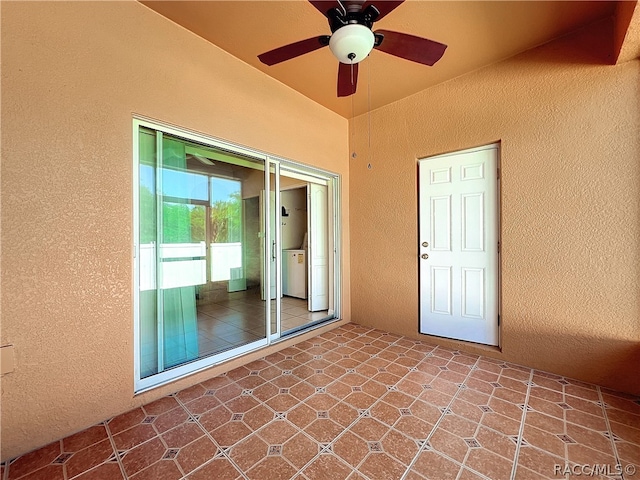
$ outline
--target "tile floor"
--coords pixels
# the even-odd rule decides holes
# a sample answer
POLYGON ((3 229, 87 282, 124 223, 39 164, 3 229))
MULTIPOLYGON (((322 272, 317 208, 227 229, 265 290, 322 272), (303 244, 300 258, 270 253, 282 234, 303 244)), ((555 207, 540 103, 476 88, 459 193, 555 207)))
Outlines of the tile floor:
POLYGON ((588 384, 484 357, 475 356, 353 324, 349 324, 106 421, 2 465, 2 479, 178 480, 295 479, 301 480, 490 479, 585 478, 591 467, 607 468, 596 472, 595 478, 640 479, 640 473, 630 474, 635 466, 640 470, 640 399, 588 384), (620 465, 627 470, 618 476, 615 465, 620 465), (566 467, 581 475, 562 474, 566 467))
MULTIPOLYGON (((197 358, 203 358, 265 338, 265 302, 261 300, 260 288, 251 288, 244 291, 229 293, 225 292, 216 298, 208 298, 204 301, 198 301, 197 306, 198 344, 197 358)), ((281 327, 284 334, 289 333, 318 321, 332 318, 327 311, 308 312, 308 300, 285 296, 281 299, 281 327)), ((157 373, 157 351, 155 347, 147 349, 149 353, 141 357, 143 376, 157 373)), ((181 345, 183 338, 177 336, 176 343, 181 345)), ((272 320, 272 331, 276 330, 275 320, 272 320)), ((275 306, 272 306, 272 318, 275 318, 275 306)))
MULTIPOLYGON (((208 342, 213 341, 220 342, 214 346, 214 351, 235 347, 264 337, 265 333, 264 320, 265 303, 261 300, 259 288, 253 288, 245 291, 230 293, 224 298, 198 303, 198 322, 200 351, 207 351, 208 342)), ((281 300, 281 309, 282 313, 281 328, 285 332, 329 317, 327 310, 315 312, 308 311, 308 300, 287 296, 283 296, 281 300)), ((275 317, 275 307, 272 303, 272 318, 275 317)), ((272 321, 272 331, 276 328, 274 319, 272 321)))
MULTIPOLYGON (((265 337, 265 304, 260 297, 259 289, 246 290, 248 291, 230 293, 227 299, 212 301, 206 304, 198 305, 198 340, 200 356, 206 356, 246 344, 261 339, 265 337)), ((305 299, 283 296, 281 302, 281 326, 283 333, 287 332, 320 320, 330 318, 327 310, 315 312, 310 312, 307 307, 308 303, 305 299)), ((276 330, 275 320, 272 320, 272 331, 276 330)), ((272 318, 275 317, 275 306, 272 310, 272 318)))

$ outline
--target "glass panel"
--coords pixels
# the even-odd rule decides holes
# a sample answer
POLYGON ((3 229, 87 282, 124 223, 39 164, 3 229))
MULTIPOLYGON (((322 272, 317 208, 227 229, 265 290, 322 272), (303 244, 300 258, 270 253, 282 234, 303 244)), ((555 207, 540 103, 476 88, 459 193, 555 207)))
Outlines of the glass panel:
MULTIPOLYGON (((179 365, 198 358, 198 327, 196 305, 196 286, 206 282, 206 254, 203 243, 192 240, 192 226, 190 198, 197 176, 186 172, 187 168, 184 142, 165 136, 162 143, 163 152, 161 177, 162 181, 161 207, 162 211, 162 225, 158 236, 161 241, 159 264, 160 291, 162 315, 161 329, 164 341, 162 359, 164 369, 179 365)), ((200 225, 196 216, 194 229, 204 229, 204 217, 200 217, 200 225)))
POLYGON ((230 281, 234 284, 229 286, 230 291, 246 290, 246 280, 243 269, 242 238, 242 211, 241 182, 233 180, 211 177, 211 186, 210 230, 211 240, 210 248, 211 262, 211 281, 230 281))
POLYGON ((139 274, 139 312, 140 348, 140 365, 141 379, 158 372, 158 351, 157 323, 156 256, 156 190, 155 186, 156 144, 156 137, 154 132, 141 130, 139 137, 139 258, 140 263, 139 274))
MULTIPOLYGON (((164 197, 174 197, 186 199, 200 200, 205 202, 208 201, 209 192, 208 191, 208 178, 204 175, 196 174, 170 168, 166 168, 163 172, 162 181, 164 197)), ((168 164, 165 161, 165 166, 168 164)), ((177 163, 184 163, 182 162, 174 162, 177 163)))
POLYGON ((141 129, 140 134, 139 206, 140 212, 140 351, 141 379, 168 369, 265 338, 265 303, 261 296, 260 259, 264 246, 259 209, 259 198, 264 189, 264 163, 210 148, 201 148, 180 139, 141 129), (157 152, 160 143, 163 151, 157 152))

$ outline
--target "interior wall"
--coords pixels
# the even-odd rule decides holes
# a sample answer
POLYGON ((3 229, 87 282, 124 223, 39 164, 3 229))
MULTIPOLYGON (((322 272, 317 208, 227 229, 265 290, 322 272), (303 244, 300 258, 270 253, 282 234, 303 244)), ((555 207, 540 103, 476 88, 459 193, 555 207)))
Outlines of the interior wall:
POLYGON ((259 197, 251 197, 243 200, 245 227, 244 233, 245 241, 245 262, 247 287, 260 287, 261 264, 260 257, 260 240, 259 236, 260 228, 260 207, 259 197))
MULTIPOLYGON (((131 2, 1 2, 2 120, 2 314, 1 345, 14 344, 16 369, 1 378, 2 461, 231 368, 233 362, 134 397, 132 211, 132 116, 138 114, 342 174, 342 244, 349 245, 348 146, 347 121, 139 4, 131 2)), ((350 319, 349 254, 343 248, 343 319, 350 319)))
POLYGON ((610 66, 611 23, 603 22, 505 61, 458 78, 352 120, 350 149, 358 156, 351 160, 351 243, 351 265, 353 321, 462 350, 487 355, 640 395, 640 191, 640 60, 610 66), (501 350, 426 336, 418 334, 418 206, 417 159, 496 142, 501 141, 501 299, 502 303, 501 350))
POLYGON ((281 233, 282 249, 299 249, 302 247, 304 236, 307 231, 307 189, 304 187, 287 190, 281 192, 281 206, 286 210, 287 216, 282 218, 281 233))

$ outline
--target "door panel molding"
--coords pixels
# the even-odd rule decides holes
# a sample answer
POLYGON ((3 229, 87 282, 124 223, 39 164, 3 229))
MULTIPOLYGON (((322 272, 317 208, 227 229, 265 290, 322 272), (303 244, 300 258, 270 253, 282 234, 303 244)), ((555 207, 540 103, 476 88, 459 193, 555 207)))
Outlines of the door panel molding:
POLYGON ((499 143, 487 146, 425 158, 418 161, 419 186, 419 251, 420 333, 467 341, 495 346, 499 346, 499 186, 498 181, 499 143))

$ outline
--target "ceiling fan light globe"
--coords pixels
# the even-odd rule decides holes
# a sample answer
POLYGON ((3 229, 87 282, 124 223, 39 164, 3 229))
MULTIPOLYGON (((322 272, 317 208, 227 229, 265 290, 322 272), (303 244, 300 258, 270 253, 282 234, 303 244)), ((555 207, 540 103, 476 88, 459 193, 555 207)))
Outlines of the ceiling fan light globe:
POLYGON ((372 31, 364 25, 356 24, 348 24, 335 31, 331 37, 329 43, 329 47, 336 58, 342 63, 348 64, 353 63, 358 63, 366 58, 373 48, 375 39, 372 31))

